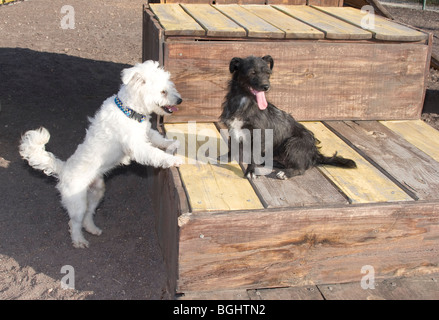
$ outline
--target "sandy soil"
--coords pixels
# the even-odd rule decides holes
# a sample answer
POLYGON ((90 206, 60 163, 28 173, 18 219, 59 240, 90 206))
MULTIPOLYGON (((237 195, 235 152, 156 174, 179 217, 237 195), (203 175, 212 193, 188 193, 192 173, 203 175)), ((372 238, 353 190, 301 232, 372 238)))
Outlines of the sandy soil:
MULTIPOLYGON (((154 221, 146 188, 148 178, 143 167, 135 165, 115 170, 106 178, 107 190, 105 198, 96 215, 96 224, 104 230, 100 238, 85 234, 91 245, 87 250, 74 249, 70 242, 67 224, 68 219, 59 202, 54 180, 29 168, 20 158, 17 149, 19 136, 27 130, 43 125, 53 134, 47 148, 65 160, 83 139, 88 117, 93 115, 104 99, 118 90, 120 70, 141 60, 141 46, 142 0, 120 0, 116 1, 94 0, 75 0, 73 5, 75 12, 75 29, 61 29, 60 24, 64 0, 30 0, 0 7, 0 118, 0 299, 168 299, 164 267, 154 229, 154 221), (61 267, 71 265, 75 272, 75 290, 61 289, 61 267)), ((438 13, 422 13, 396 8, 388 8, 392 13, 403 21, 437 33, 439 29, 438 13)), ((424 118, 436 127, 439 104, 439 73, 433 70, 429 79, 424 118)))

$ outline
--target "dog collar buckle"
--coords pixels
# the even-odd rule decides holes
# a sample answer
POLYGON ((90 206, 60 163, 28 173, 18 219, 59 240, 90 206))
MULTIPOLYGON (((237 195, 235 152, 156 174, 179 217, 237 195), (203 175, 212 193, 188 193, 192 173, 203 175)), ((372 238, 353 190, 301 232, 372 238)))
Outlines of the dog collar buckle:
POLYGON ((145 120, 145 116, 136 112, 133 110, 132 110, 130 115, 129 116, 130 119, 133 119, 139 122, 143 122, 145 120))

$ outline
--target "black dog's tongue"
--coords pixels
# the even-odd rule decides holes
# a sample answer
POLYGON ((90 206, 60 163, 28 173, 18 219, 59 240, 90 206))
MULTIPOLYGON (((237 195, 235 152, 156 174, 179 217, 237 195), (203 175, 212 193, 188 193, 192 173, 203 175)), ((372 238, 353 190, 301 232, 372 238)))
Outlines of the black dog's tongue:
POLYGON ((251 93, 255 95, 258 105, 259 109, 262 110, 266 109, 268 105, 265 95, 265 92, 263 91, 258 91, 252 88, 250 88, 251 93))

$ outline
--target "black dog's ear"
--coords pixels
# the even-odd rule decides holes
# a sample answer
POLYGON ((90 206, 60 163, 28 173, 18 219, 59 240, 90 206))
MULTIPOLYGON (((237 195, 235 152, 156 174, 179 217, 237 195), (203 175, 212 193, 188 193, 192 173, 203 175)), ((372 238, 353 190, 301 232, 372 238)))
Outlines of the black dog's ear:
POLYGON ((270 67, 271 71, 273 69, 274 63, 273 58, 269 55, 267 55, 261 58, 268 63, 270 67))
POLYGON ((237 57, 236 57, 232 58, 232 59, 230 63, 229 68, 230 73, 232 73, 238 69, 242 61, 242 59, 237 57))

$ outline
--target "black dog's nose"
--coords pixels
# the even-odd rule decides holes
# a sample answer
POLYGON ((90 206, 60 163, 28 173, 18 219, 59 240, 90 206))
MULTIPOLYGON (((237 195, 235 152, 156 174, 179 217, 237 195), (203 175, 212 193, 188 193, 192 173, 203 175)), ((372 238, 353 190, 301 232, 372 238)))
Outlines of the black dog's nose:
POLYGON ((270 88, 270 86, 268 85, 263 85, 262 88, 264 91, 268 91, 270 88))
POLYGON ((179 97, 176 103, 177 105, 181 104, 183 100, 180 98, 179 97))

